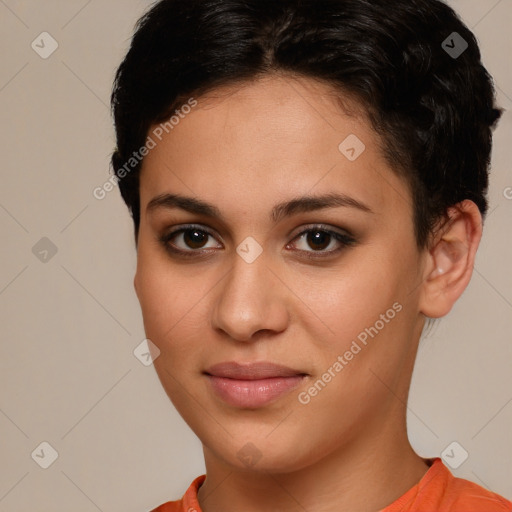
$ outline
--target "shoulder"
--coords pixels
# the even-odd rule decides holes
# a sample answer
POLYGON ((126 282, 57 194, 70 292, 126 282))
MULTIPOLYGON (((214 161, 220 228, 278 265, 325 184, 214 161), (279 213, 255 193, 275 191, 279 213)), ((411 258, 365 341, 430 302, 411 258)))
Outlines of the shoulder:
POLYGON ((457 478, 452 475, 447 468, 444 469, 449 473, 447 490, 445 491, 444 500, 448 510, 474 512, 512 512, 512 502, 505 498, 473 482, 461 478, 457 478))
POLYGON ((201 512, 197 497, 198 489, 204 481, 206 477, 206 475, 199 476, 192 482, 183 496, 180 500, 172 501, 167 502, 151 510, 150 512, 201 512))
POLYGON ((455 477, 443 463, 440 458, 434 458, 430 468, 418 484, 411 489, 393 504, 381 512, 409 511, 422 512, 479 512, 512 512, 512 502, 496 493, 492 492, 477 484, 465 479, 455 477))

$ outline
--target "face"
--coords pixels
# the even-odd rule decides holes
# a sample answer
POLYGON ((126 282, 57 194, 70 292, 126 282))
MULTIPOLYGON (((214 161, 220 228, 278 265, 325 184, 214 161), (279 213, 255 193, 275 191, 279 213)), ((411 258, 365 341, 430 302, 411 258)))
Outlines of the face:
POLYGON ((363 109, 347 97, 342 98, 350 113, 339 107, 329 86, 303 78, 267 77, 237 88, 221 89, 201 99, 145 157, 140 180, 141 213, 135 286, 142 310, 146 335, 161 351, 154 364, 163 387, 181 415, 198 436, 209 453, 230 466, 268 471, 291 471, 382 433, 382 424, 406 424, 402 401, 407 390, 423 321, 418 309, 418 286, 424 262, 415 244, 411 195, 407 184, 392 171, 382 154, 381 141, 366 120, 363 109))

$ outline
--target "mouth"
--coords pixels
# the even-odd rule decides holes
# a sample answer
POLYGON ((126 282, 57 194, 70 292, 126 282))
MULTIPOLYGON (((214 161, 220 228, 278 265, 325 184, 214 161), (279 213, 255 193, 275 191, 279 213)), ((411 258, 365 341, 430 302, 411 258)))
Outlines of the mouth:
POLYGON ((268 362, 242 364, 235 362, 226 362, 212 366, 204 372, 214 393, 229 405, 240 408, 258 408, 275 401, 299 386, 308 374, 302 371, 268 362))

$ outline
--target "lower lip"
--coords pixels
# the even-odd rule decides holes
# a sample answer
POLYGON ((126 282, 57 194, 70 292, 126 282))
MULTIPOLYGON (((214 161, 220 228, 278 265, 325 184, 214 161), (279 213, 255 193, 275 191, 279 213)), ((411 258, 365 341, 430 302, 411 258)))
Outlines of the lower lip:
POLYGON ((208 375, 208 379, 217 395, 221 397, 225 402, 235 407, 250 408, 257 408, 265 405, 273 401, 297 387, 303 380, 305 376, 282 377, 268 378, 257 380, 239 380, 208 375))

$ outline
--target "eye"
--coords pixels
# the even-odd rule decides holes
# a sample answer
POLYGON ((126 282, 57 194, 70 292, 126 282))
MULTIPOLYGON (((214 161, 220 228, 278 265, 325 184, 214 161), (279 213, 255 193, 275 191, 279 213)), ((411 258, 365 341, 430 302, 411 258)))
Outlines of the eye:
POLYGON ((296 250, 303 252, 310 253, 307 257, 312 258, 330 256, 339 252, 346 247, 354 244, 356 239, 345 233, 334 231, 321 225, 317 225, 303 231, 293 239, 298 241, 303 246, 296 250), (307 247, 314 249, 311 251, 307 247))
MULTIPOLYGON (((297 245, 296 240, 303 246, 293 250, 297 252, 304 253, 305 257, 311 259, 331 256, 354 244, 356 241, 350 234, 335 231, 323 225, 315 225, 299 233, 285 248, 297 245)), ((212 252, 208 249, 223 248, 218 244, 211 245, 210 238, 215 238, 213 234, 199 225, 187 225, 163 235, 159 239, 162 244, 169 252, 178 256, 191 257, 197 257, 212 252)))
POLYGON ((199 226, 189 225, 165 234, 160 239, 161 243, 171 252, 186 256, 193 256, 205 249, 218 248, 218 245, 210 246, 208 244, 208 239, 214 237, 210 232, 199 226))

